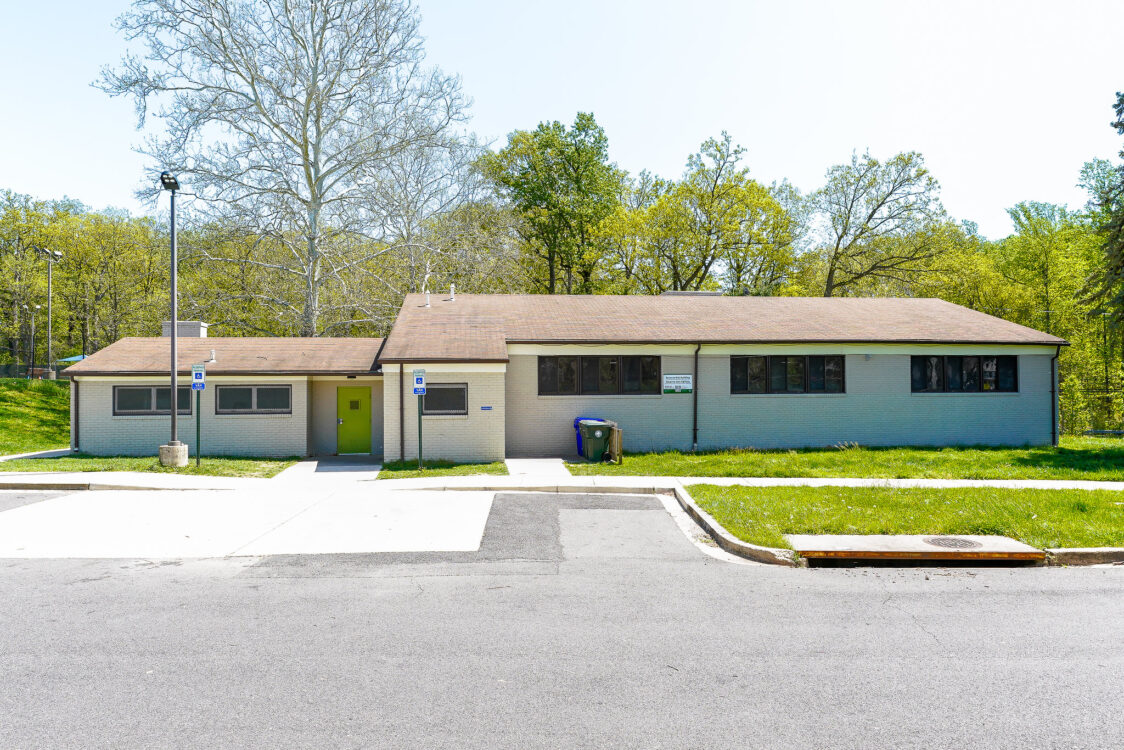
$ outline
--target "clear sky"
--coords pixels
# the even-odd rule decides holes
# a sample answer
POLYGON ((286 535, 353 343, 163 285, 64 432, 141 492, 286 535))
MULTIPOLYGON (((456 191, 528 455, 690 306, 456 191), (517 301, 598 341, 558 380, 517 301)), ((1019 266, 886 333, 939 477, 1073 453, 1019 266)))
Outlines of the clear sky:
MULTIPOLYGON (((499 145, 509 131, 556 118, 570 123, 577 111, 592 111, 608 133, 612 159, 625 169, 678 177, 687 156, 706 138, 727 129, 747 150, 747 165, 764 182, 786 177, 803 190, 816 189, 827 167, 865 149, 882 158, 902 150, 920 150, 943 189, 944 204, 956 218, 976 221, 985 235, 995 238, 1010 232, 1005 209, 1022 199, 1081 205, 1086 198, 1075 185, 1082 162, 1095 157, 1115 158, 1124 142, 1108 125, 1115 92, 1124 88, 1124 71, 1114 33, 1124 26, 1124 3, 1117 0, 939 0, 768 0, 569 0, 565 3, 514 0, 419 0, 430 61, 462 76, 465 93, 474 99, 472 128, 499 145)), ((103 64, 116 61, 125 47, 110 25, 127 4, 122 0, 0 0, 0 186, 44 198, 75 197, 96 208, 112 206, 144 211, 131 194, 149 166, 130 149, 139 139, 130 102, 110 98, 89 86, 103 64)))

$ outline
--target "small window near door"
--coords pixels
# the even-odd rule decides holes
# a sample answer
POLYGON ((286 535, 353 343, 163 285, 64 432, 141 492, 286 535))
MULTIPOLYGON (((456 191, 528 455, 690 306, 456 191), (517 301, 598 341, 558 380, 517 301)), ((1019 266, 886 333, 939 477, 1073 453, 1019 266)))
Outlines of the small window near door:
POLYGON ((443 384, 431 383, 426 386, 426 392, 422 399, 422 416, 455 415, 467 415, 467 384, 443 384))

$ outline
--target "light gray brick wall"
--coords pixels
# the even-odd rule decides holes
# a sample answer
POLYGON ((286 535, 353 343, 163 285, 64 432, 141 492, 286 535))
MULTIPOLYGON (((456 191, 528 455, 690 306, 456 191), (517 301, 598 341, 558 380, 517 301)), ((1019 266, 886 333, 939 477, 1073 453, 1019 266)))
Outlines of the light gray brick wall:
MULTIPOLYGON (((1050 355, 1019 355, 1019 393, 915 394, 910 391, 910 356, 901 354, 846 355, 846 394, 730 395, 729 355, 701 355, 699 365, 699 449, 731 447, 780 448, 819 447, 851 442, 874 446, 976 444, 996 445, 1049 444, 1051 440, 1050 355)), ((537 356, 513 355, 507 371, 507 455, 574 455, 576 448, 572 422, 577 415, 608 418, 622 425, 625 450, 691 449, 692 415, 691 395, 627 396, 537 396, 537 356)), ((691 373, 693 365, 691 357, 663 356, 663 373, 691 373)))
MULTIPOLYGON (((511 456, 570 456, 576 454, 576 441, 573 420, 580 416, 600 417, 618 422, 622 426, 625 450, 636 451, 669 448, 690 449, 692 395, 688 393, 648 396, 538 396, 537 355, 512 355, 508 367, 507 390, 507 454, 511 456)), ((668 374, 692 374, 693 358, 688 356, 663 356, 662 372, 668 374)))
MULTIPOLYGON (((502 460, 505 455, 505 374, 501 372, 430 372, 427 368, 427 379, 430 384, 445 383, 468 383, 468 414, 464 416, 424 416, 422 429, 424 457, 428 459, 470 462, 486 462, 502 460)), ((400 383, 397 364, 384 367, 383 410, 385 461, 395 461, 400 459, 399 422, 399 393, 400 383)), ((418 447, 417 412, 417 398, 409 387, 409 379, 414 365, 406 365, 407 391, 404 399, 405 455, 406 460, 416 460, 418 447)))
MULTIPOLYGON (((209 378, 201 399, 201 435, 204 455, 225 455, 282 457, 307 455, 307 423, 308 391, 306 378, 232 380, 209 378), (292 413, 284 415, 215 415, 214 410, 215 386, 219 384, 288 384, 292 386, 292 413)), ((94 455, 120 455, 141 456, 156 455, 158 446, 169 441, 169 416, 113 416, 112 391, 114 385, 166 385, 167 379, 137 378, 122 378, 114 381, 80 379, 79 384, 79 451, 94 455)), ((190 455, 195 456, 195 416, 179 416, 178 438, 189 445, 190 455)), ((181 378, 181 385, 189 385, 189 378, 181 378)))

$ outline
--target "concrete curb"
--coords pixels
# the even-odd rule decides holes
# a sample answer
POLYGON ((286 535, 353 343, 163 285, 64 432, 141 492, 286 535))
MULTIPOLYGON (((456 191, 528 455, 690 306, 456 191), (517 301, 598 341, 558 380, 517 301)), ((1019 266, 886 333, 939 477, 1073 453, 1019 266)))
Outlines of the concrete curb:
POLYGON ((721 548, 733 554, 758 562, 793 567, 806 567, 806 562, 792 550, 754 545, 736 538, 722 527, 714 518, 695 503, 685 488, 675 487, 673 492, 684 511, 710 535, 721 548))
POLYGON ((1052 566, 1070 566, 1108 564, 1124 562, 1124 548, 1104 547, 1089 548, 1046 548, 1046 564, 1052 566))
POLYGON ((0 491, 8 490, 81 491, 137 490, 144 491, 228 491, 233 488, 166 487, 119 484, 111 484, 96 482, 85 483, 65 482, 46 483, 14 482, 0 481, 0 491))

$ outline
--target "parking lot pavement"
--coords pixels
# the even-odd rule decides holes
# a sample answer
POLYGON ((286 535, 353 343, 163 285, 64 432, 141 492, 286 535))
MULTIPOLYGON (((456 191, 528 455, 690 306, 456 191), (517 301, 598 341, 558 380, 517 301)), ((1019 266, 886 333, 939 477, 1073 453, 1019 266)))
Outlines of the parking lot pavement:
POLYGON ((479 550, 253 557, 200 560, 0 560, 0 747, 313 747, 602 748, 823 747, 1120 747, 1124 741, 1124 655, 1119 636, 1124 610, 1124 568, 798 569, 719 562, 672 533, 677 528, 657 497, 507 494, 496 497, 479 550))
POLYGON ((11 509, 0 512, 0 558, 194 558, 250 555, 445 550, 470 550, 478 548, 492 497, 491 493, 385 492, 368 483, 344 482, 302 483, 243 491, 91 491, 66 494, 11 493, 11 509))
POLYGON ((0 512, 40 502, 61 496, 66 493, 54 491, 28 490, 14 490, 10 491, 0 491, 0 512))

